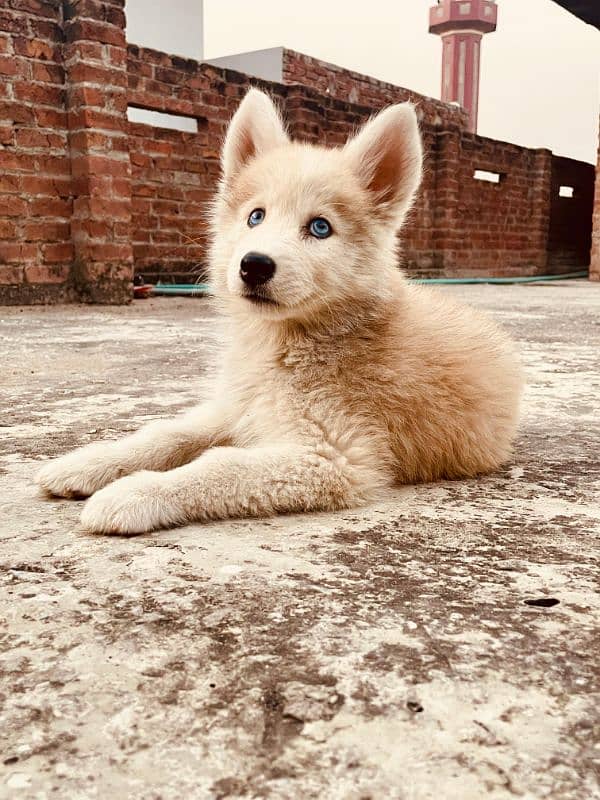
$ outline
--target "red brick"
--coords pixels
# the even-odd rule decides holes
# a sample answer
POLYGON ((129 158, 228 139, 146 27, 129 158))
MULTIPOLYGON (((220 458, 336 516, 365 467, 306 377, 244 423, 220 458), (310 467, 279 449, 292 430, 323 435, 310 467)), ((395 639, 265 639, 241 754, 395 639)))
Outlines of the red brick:
POLYGON ((107 197, 112 194, 111 187, 111 178, 107 176, 101 176, 85 173, 72 178, 72 183, 73 195, 77 197, 81 200, 79 196, 102 197, 107 197))
POLYGON ((89 106, 102 108, 105 103, 105 93, 103 89, 89 86, 79 85, 69 89, 69 102, 71 107, 89 106))
POLYGON ((56 44, 40 39, 15 38, 13 42, 15 54, 24 56, 28 58, 52 61, 52 62, 57 63, 60 57, 60 52, 56 44))
POLYGON ((127 198, 129 201, 131 194, 131 182, 129 176, 125 177, 120 177, 114 176, 110 179, 111 191, 111 195, 116 198, 127 198))
POLYGON ((98 42, 76 41, 77 42, 68 43, 63 46, 63 58, 65 63, 80 60, 88 62, 92 61, 103 62, 108 47, 98 42))
POLYGON ((0 145, 5 146, 7 145, 10 146, 14 145, 15 141, 15 133, 14 129, 12 125, 7 125, 5 126, 0 126, 0 145))
POLYGON ((0 171, 0 192, 10 193, 15 192, 19 192, 21 188, 23 179, 19 175, 3 174, 0 171))
POLYGON ((24 275, 24 270, 22 266, 11 265, 0 263, 0 285, 20 285, 23 283, 24 275))
POLYGON ((111 262, 91 262, 85 265, 85 271, 88 282, 93 289, 97 283, 106 281, 108 274, 116 287, 124 282, 126 285, 126 295, 125 291, 116 295, 120 303, 126 302, 131 298, 130 289, 130 285, 133 278, 133 267, 130 254, 130 258, 111 262))
POLYGON ((29 23, 31 34, 35 37, 44 40, 48 40, 54 43, 57 42, 62 42, 62 27, 55 22, 34 17, 30 17, 29 23))
POLYGON ((2 56, 0 59, 0 75, 10 76, 21 75, 26 76, 28 73, 28 68, 29 66, 25 59, 17 59, 11 55, 6 57, 2 56))
POLYGON ((101 242, 106 239, 109 227, 114 228, 114 225, 107 225, 106 220, 90 219, 79 220, 79 231, 87 237, 101 242))
POLYGON ((100 262, 117 261, 124 261, 131 258, 131 246, 127 244, 106 243, 100 244, 91 243, 88 248, 88 252, 92 260, 100 262))
POLYGON ((0 30, 9 33, 23 34, 28 35, 28 19, 21 14, 15 11, 4 9, 0 9, 0 30))
POLYGON ((63 241, 69 234, 69 224, 65 222, 43 221, 27 222, 23 227, 21 234, 22 238, 26 241, 63 241))
POLYGON ((155 138, 146 140, 145 144, 147 148, 147 152, 154 154, 171 154, 173 150, 173 146, 170 142, 158 141, 155 138))
POLYGON ((67 117, 65 110, 60 110, 48 108, 36 108, 34 112, 36 122, 40 127, 49 128, 57 128, 63 131, 66 127, 67 117))
POLYGON ((35 259, 38 253, 38 247, 34 244, 25 244, 17 242, 0 242, 0 264, 5 263, 23 263, 35 259))
MULTIPOLYGON (((74 155, 77 153, 86 153, 93 150, 110 151, 112 148, 113 137, 93 130, 82 130, 71 133, 69 141, 71 150, 74 155)), ((126 138, 117 136, 116 139, 122 139, 126 142, 126 138)))
POLYGON ((66 155, 49 155, 45 156, 41 155, 36 155, 35 157, 37 168, 39 173, 44 175, 67 176, 70 172, 70 165, 69 160, 66 155))
POLYGON ((98 197, 85 197, 83 198, 77 198, 74 202, 74 206, 75 212, 78 216, 96 218, 100 218, 105 217, 113 221, 126 221, 130 219, 130 203, 127 201, 98 197))
MULTIPOLYGON (((58 133, 50 133, 34 128, 17 129, 14 133, 14 138, 16 146, 24 148, 66 148, 66 134, 58 133)), ((69 168, 67 164, 67 172, 69 168)))
POLYGON ((0 239, 12 239, 16 238, 17 234, 17 230, 16 226, 14 222, 8 220, 4 220, 0 219, 0 239))
POLYGON ((42 252, 45 263, 54 263, 69 262, 73 260, 73 246, 71 242, 65 242, 63 243, 59 243, 47 244, 42 246, 42 252))
POLYGON ((53 197, 69 197, 71 190, 71 180, 66 177, 51 177, 30 175, 26 175, 21 178, 20 183, 23 193, 30 195, 43 195, 53 197))
MULTIPOLYGON (((28 211, 28 203, 23 199, 14 195, 0 195, 0 217, 22 217, 26 215, 28 211)), ((0 182, 0 190, 2 188, 0 182)))
POLYGON ((72 65, 68 70, 69 80, 70 84, 84 83, 97 84, 103 87, 119 87, 125 89, 127 86, 127 77, 125 71, 118 71, 107 66, 99 66, 81 62, 72 65))
POLYGON ((109 62, 115 67, 124 68, 127 63, 127 50, 124 48, 119 46, 115 47, 108 44, 107 49, 109 62))
POLYGON ((90 109, 83 108, 69 112, 69 126, 70 130, 77 130, 85 128, 89 128, 112 131, 125 131, 127 121, 125 115, 108 114, 90 109))
POLYGON ((30 211, 32 216, 36 218, 53 217, 69 219, 72 212, 72 203, 69 199, 54 197, 46 197, 42 198, 32 198, 30 205, 30 211))
POLYGON ((123 10, 124 2, 119 3, 103 0, 79 0, 77 7, 77 13, 81 17, 99 21, 106 22, 121 28, 125 28, 125 15, 123 10))
POLYGON ((72 158, 71 165, 72 173, 75 178, 81 175, 89 174, 103 176, 126 176, 129 172, 129 163, 124 160, 116 160, 108 156, 104 156, 95 154, 89 155, 79 155, 72 158))
POLYGON ((127 222, 115 222, 113 227, 115 238, 122 241, 126 241, 130 239, 132 235, 131 222, 129 221, 127 222))
POLYGON ((34 156, 24 152, 20 151, 15 152, 14 148, 4 148, 0 150, 0 170, 9 171, 32 172, 36 170, 36 161, 34 156))
POLYGON ((125 46, 125 41, 124 30, 119 27, 90 19, 77 19, 65 25, 65 33, 68 41, 87 40, 100 43, 121 46, 125 46))
POLYGON ((64 101, 64 90, 60 87, 49 84, 40 83, 36 84, 31 82, 23 83, 16 82, 12 85, 15 99, 38 105, 47 105, 61 107, 64 101))
POLYGON ((4 123, 8 122, 17 123, 33 123, 35 120, 35 114, 34 110, 20 103, 0 101, 0 119, 4 123))
POLYGON ((147 154, 133 151, 131 154, 131 163, 136 166, 143 167, 148 167, 152 165, 152 160, 147 154))
POLYGON ((57 84, 63 84, 64 80, 64 71, 62 67, 56 64, 45 62, 31 62, 31 76, 32 80, 57 84))
POLYGON ((58 18, 59 13, 59 8, 57 2, 44 2, 44 0, 8 0, 8 5, 12 8, 21 13, 29 13, 39 17, 45 17, 54 20, 58 18))
POLYGON ((116 90, 111 92, 106 92, 106 109, 122 115, 124 123, 126 123, 126 114, 128 106, 128 97, 125 91, 116 90))
POLYGON ((25 277, 28 283, 33 284, 49 284, 62 283, 66 281, 69 275, 69 265, 35 265, 30 265, 25 267, 25 277))

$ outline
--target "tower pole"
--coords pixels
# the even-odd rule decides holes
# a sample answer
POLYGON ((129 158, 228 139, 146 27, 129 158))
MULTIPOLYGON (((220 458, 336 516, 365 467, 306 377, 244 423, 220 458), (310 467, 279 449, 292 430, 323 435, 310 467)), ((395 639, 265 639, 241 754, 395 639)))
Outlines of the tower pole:
POLYGON ((481 42, 483 34, 495 31, 497 23, 497 7, 494 0, 439 0, 438 4, 430 9, 430 20, 429 31, 442 37, 442 76, 441 99, 446 102, 457 103, 467 111, 470 131, 477 132, 481 54, 481 42))

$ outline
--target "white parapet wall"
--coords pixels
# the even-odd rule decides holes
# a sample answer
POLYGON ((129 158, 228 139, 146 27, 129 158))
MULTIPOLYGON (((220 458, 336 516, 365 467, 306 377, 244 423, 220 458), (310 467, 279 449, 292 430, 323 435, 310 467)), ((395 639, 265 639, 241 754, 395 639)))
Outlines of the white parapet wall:
POLYGON ((206 62, 222 68, 235 70, 262 79, 281 83, 283 78, 283 46, 240 53, 209 60, 206 62))

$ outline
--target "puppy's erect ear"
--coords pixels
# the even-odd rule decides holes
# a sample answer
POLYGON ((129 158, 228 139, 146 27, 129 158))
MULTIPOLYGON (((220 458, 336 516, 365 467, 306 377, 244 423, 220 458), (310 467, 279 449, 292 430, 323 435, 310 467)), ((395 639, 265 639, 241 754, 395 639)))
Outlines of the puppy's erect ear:
POLYGON ((224 180, 228 182, 239 173, 240 169, 254 157, 289 141, 277 109, 268 95, 252 87, 244 97, 229 125, 222 153, 222 167, 224 180))
POLYGON ((388 107, 367 123, 358 134, 346 144, 344 150, 350 166, 365 188, 371 193, 378 208, 388 216, 399 217, 408 209, 420 182, 422 167, 422 144, 415 110, 411 104, 404 103, 388 107))

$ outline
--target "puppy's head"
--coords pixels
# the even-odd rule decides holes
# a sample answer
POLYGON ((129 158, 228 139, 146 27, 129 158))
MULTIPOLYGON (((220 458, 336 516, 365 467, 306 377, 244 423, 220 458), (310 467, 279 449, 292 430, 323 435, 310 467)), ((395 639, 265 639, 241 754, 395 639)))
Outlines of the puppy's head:
POLYGON ((392 105, 370 120, 343 148, 329 149, 290 141, 275 106, 267 95, 252 88, 240 105, 229 126, 222 154, 222 179, 213 210, 211 268, 216 291, 233 308, 272 319, 302 319, 345 304, 362 303, 385 294, 390 270, 395 268, 395 237, 421 180, 422 148, 415 112, 410 104, 392 105))

